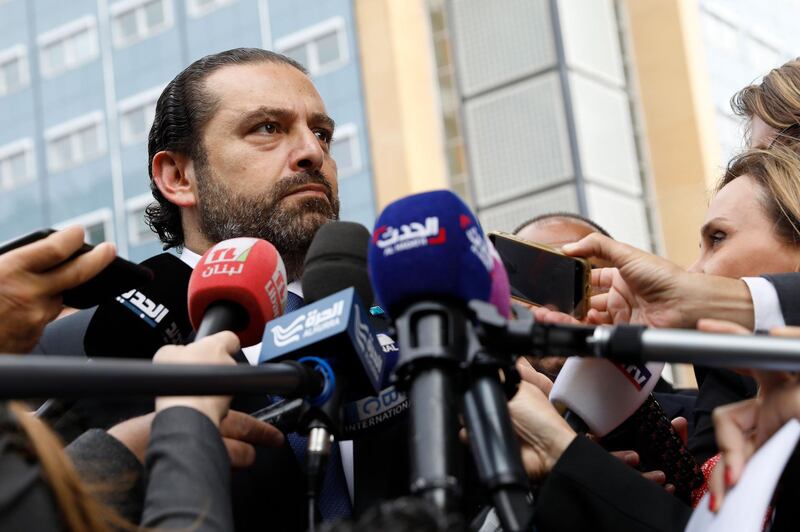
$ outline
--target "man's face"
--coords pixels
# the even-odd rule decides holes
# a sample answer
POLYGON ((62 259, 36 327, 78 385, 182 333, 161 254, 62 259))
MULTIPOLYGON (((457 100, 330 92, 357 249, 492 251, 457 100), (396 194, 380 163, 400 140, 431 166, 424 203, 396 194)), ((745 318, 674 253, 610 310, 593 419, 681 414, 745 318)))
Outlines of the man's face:
POLYGON ((323 102, 308 77, 289 65, 261 62, 251 64, 226 66, 211 74, 206 81, 204 89, 218 100, 216 111, 206 126, 202 138, 204 155, 194 159, 200 232, 211 243, 235 237, 248 236, 263 238, 275 245, 286 263, 290 278, 298 278, 303 258, 317 229, 328 221, 338 219, 339 207, 336 164, 330 155, 330 143, 333 133, 333 121, 327 116, 323 102))

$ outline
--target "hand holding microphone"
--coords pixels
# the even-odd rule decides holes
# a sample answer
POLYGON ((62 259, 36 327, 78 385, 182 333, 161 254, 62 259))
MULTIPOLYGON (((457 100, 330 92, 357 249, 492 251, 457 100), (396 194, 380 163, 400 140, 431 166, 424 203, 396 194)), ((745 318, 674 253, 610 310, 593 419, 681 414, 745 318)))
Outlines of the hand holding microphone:
POLYGON ((62 293, 68 289, 81 285, 109 265, 114 258, 115 250, 112 244, 104 243, 97 246, 92 250, 74 259, 69 260, 83 245, 84 233, 82 228, 75 226, 55 233, 41 240, 8 252, 0 256, 0 352, 11 353, 27 353, 35 346, 45 326, 57 317, 62 308, 62 293))
POLYGON ((522 380, 517 393, 509 403, 509 411, 514 429, 521 441, 522 459, 527 475, 534 480, 540 480, 548 474, 565 450, 576 436, 576 432, 569 426, 548 400, 549 380, 530 366, 524 359, 520 359, 517 364, 522 380))
MULTIPOLYGON (((154 355, 153 362, 157 364, 206 364, 235 365, 232 355, 240 349, 240 343, 236 335, 228 331, 223 331, 204 338, 188 346, 164 346, 154 355)), ((232 396, 205 396, 201 397, 183 396, 156 398, 155 409, 156 413, 177 406, 186 406, 199 411, 205 415, 218 427, 222 419, 226 416, 232 396)))

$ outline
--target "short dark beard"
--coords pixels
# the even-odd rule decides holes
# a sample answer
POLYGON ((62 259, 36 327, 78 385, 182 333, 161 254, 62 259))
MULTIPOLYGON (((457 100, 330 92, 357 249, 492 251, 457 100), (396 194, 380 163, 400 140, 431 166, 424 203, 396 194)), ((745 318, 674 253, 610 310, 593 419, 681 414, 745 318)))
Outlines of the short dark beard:
POLYGON ((197 157, 195 162, 199 199, 198 205, 200 230, 209 241, 215 243, 231 238, 244 237, 253 237, 267 240, 277 248, 285 265, 289 282, 299 280, 302 276, 304 259, 309 246, 318 229, 327 222, 338 220, 340 203, 326 177, 319 171, 298 173, 281 179, 262 196, 250 197, 235 193, 213 171, 205 157, 197 157), (294 189, 309 184, 320 184, 326 189, 327 201, 318 197, 310 197, 292 206, 282 205, 281 200, 294 189))

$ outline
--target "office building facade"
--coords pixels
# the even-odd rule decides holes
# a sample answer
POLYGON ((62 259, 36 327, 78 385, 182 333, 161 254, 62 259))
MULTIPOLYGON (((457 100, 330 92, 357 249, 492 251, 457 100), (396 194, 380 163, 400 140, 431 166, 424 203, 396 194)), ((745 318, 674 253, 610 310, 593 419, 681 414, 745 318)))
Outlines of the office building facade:
POLYGON ((147 170, 147 136, 158 96, 166 84, 185 66, 204 55, 235 47, 261 47, 285 53, 307 66, 337 126, 332 152, 338 162, 343 217, 371 225, 375 209, 361 85, 358 44, 355 34, 353 4, 346 0, 10 0, 0 1, 0 138, 0 241, 40 227, 84 224, 89 242, 115 241, 122 255, 138 261, 159 251, 159 244, 144 223, 143 208, 152 201, 147 170))

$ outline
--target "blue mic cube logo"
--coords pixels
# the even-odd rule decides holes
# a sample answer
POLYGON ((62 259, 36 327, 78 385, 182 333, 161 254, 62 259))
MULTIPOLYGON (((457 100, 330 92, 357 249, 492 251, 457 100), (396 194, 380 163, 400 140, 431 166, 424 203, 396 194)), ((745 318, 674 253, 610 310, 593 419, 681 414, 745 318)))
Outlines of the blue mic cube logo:
POLYGON ((296 358, 310 355, 325 358, 335 358, 340 363, 351 364, 355 362, 346 360, 348 352, 355 352, 359 359, 356 365, 361 367, 375 393, 381 390, 381 382, 384 370, 384 358, 382 354, 382 347, 369 321, 369 316, 353 288, 348 288, 272 321, 268 323, 265 329, 259 363, 270 362, 296 358))
POLYGON ((644 364, 614 364, 628 379, 638 390, 642 390, 645 384, 652 378, 652 374, 644 364))

